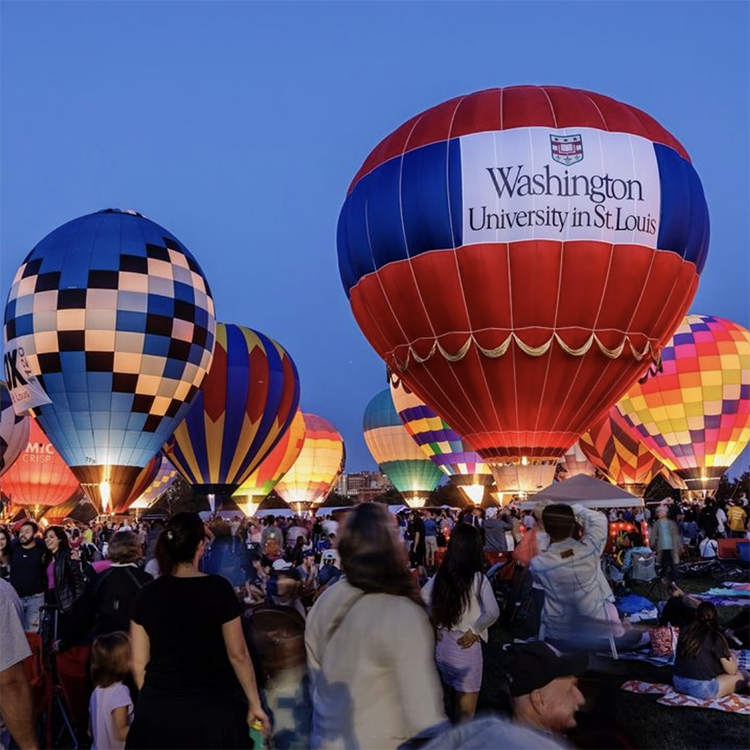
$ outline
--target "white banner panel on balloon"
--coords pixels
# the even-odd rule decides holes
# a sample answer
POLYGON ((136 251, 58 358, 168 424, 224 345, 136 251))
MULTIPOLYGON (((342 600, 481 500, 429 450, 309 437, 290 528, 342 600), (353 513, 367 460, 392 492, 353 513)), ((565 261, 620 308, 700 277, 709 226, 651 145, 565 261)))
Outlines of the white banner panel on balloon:
POLYGON ((661 199, 658 165, 652 142, 637 136, 583 128, 557 130, 536 127, 479 133, 461 137, 462 192, 463 198, 463 244, 533 240, 591 240, 619 244, 633 244, 657 248, 661 199))

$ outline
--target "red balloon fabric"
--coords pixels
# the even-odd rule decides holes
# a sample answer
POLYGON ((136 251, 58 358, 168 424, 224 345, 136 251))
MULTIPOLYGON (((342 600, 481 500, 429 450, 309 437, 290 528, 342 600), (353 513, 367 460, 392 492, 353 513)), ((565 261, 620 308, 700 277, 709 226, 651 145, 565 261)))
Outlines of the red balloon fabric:
POLYGON ((339 267, 355 318, 372 346, 408 386, 487 460, 496 463, 560 458, 590 423, 618 400, 677 328, 694 295, 708 248, 709 220, 701 183, 681 144, 646 113, 599 94, 559 87, 520 86, 479 92, 446 102, 409 120, 375 148, 354 179, 340 215, 338 231, 339 267))
POLYGON ((45 510, 61 504, 75 496, 79 497, 83 494, 78 481, 49 440, 35 419, 30 419, 30 432, 28 444, 17 460, 2 477, 2 493, 16 506, 31 506, 37 516, 45 510))

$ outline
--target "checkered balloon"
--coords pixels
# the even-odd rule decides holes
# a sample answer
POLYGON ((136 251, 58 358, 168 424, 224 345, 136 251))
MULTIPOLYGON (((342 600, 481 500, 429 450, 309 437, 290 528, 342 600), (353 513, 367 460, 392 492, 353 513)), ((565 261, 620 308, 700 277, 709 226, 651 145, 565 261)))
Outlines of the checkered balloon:
POLYGON ((662 352, 662 372, 634 385, 617 407, 650 450, 670 469, 686 482, 689 489, 715 489, 722 476, 750 441, 750 331, 733 322, 712 316, 688 315, 662 352))
MULTIPOLYGON (((135 212, 109 209, 70 221, 43 238, 19 267, 12 284, 5 311, 6 372, 9 352, 21 353, 28 365, 27 375, 36 376, 50 402, 33 410, 48 437, 72 470, 93 502, 100 506, 105 482, 113 507, 128 497, 138 476, 183 419, 211 364, 216 326, 213 300, 207 281, 192 254, 170 232, 135 212)), ((25 377, 18 371, 17 383, 20 389, 25 377)), ((15 398, 17 412, 22 403, 15 398)))

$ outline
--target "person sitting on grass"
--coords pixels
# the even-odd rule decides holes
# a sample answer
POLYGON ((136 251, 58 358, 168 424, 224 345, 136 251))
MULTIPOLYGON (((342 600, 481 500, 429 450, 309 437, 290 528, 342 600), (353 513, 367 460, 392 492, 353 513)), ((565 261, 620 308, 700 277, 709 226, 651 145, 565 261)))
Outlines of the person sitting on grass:
POLYGON ((727 640, 720 630, 717 607, 709 602, 702 602, 697 609, 695 621, 681 630, 678 641, 674 668, 673 685, 678 692, 703 700, 720 698, 747 687, 749 675, 739 668, 736 657, 730 650, 727 640))
POLYGON ((621 572, 626 575, 631 572, 634 566, 634 562, 633 557, 639 558, 644 558, 652 554, 652 550, 644 544, 643 537, 640 533, 632 532, 628 535, 630 542, 630 547, 625 550, 622 560, 621 572))

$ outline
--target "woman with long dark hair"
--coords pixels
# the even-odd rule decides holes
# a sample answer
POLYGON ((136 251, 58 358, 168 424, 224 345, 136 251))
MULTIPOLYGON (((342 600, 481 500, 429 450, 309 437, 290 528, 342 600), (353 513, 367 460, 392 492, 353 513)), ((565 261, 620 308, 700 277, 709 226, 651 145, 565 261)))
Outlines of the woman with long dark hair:
POLYGON ((313 710, 310 748, 350 748, 392 750, 409 738, 445 720, 440 685, 433 658, 434 638, 415 580, 408 570, 406 552, 399 540, 394 520, 382 505, 365 502, 346 514, 342 527, 338 548, 345 577, 326 589, 309 612, 305 637, 313 710))
POLYGON ((72 609, 74 604, 83 594, 85 590, 85 579, 82 569, 79 551, 71 549, 67 535, 61 526, 50 526, 45 532, 43 537, 47 552, 48 595, 51 604, 55 605, 61 613, 68 614, 72 609))
POLYGON ((727 641, 720 628, 717 608, 711 602, 702 602, 697 609, 694 622, 681 630, 678 641, 674 669, 673 681, 675 689, 684 694, 703 700, 723 697, 741 689, 748 684, 748 674, 739 668, 736 657, 730 650, 727 641))
POLYGON ((133 674, 139 694, 134 721, 128 734, 126 748, 250 748, 248 725, 260 720, 267 726, 268 720, 262 709, 253 670, 240 623, 241 609, 231 585, 225 578, 201 573, 199 565, 205 546, 206 531, 198 513, 179 513, 169 520, 157 541, 156 552, 162 576, 142 587, 136 598, 131 624, 133 674))
POLYGON ((479 529, 464 523, 458 524, 452 533, 444 559, 436 574, 423 588, 422 595, 429 608, 431 621, 436 631, 435 659, 443 681, 456 691, 456 714, 460 721, 470 720, 474 716, 482 680, 483 662, 481 640, 487 641, 487 630, 498 618, 499 610, 491 585, 483 572, 484 562, 482 541, 479 529))
POLYGON ((8 580, 10 575, 10 555, 12 543, 10 534, 5 527, 0 527, 0 579, 8 580))

